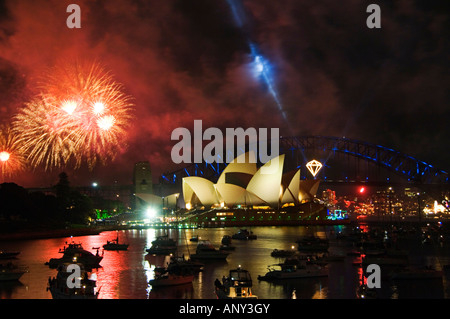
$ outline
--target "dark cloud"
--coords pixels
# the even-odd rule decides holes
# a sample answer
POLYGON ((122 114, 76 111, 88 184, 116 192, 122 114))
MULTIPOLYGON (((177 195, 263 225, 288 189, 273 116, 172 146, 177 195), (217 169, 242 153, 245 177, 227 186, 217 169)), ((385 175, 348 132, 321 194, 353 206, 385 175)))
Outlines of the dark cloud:
POLYGON ((0 1, 0 97, 3 101, 0 110, 3 122, 31 95, 41 73, 61 59, 83 58, 100 60, 135 99, 137 120, 129 127, 128 148, 109 166, 75 174, 78 184, 94 178, 130 183, 133 162, 149 159, 157 174, 175 167, 170 158, 170 133, 177 127, 192 127, 194 119, 202 119, 205 127, 282 127, 282 134, 314 134, 351 137, 391 147, 447 169, 450 160, 448 136, 449 94, 448 42, 449 36, 448 1, 376 1, 382 9, 382 29, 373 30, 366 27, 366 7, 371 1, 297 1, 242 0, 245 23, 241 29, 235 22, 227 0, 105 1, 76 1, 82 9, 82 28, 74 31, 66 27, 66 6, 75 1, 0 1), (271 64, 276 89, 289 119, 290 132, 264 82, 252 76, 249 39, 258 46, 261 53, 271 64))

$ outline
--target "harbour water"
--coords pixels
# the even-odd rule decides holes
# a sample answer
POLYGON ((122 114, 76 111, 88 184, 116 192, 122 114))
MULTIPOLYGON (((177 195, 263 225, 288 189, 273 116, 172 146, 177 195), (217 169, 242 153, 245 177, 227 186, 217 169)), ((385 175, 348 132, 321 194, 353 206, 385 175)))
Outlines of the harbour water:
MULTIPOLYGON (((98 235, 62 238, 0 242, 0 249, 6 251, 21 251, 13 263, 27 266, 29 271, 17 282, 0 282, 0 299, 51 299, 51 294, 46 288, 49 277, 56 277, 56 270, 44 265, 51 258, 56 258, 62 256, 57 252, 67 243, 73 241, 82 244, 85 249, 95 253, 95 247, 99 247, 118 236, 120 242, 130 244, 127 251, 100 251, 104 258, 101 262, 101 268, 93 271, 97 279, 97 285, 100 290, 99 299, 215 299, 214 282, 216 278, 221 279, 231 269, 239 266, 250 271, 253 281, 253 293, 263 299, 289 299, 294 296, 298 299, 354 299, 363 273, 362 266, 357 263, 357 257, 346 254, 353 249, 350 242, 337 238, 337 234, 348 232, 352 225, 340 226, 297 226, 255 227, 249 228, 257 236, 257 240, 233 240, 232 245, 236 247, 225 261, 206 261, 203 271, 197 274, 191 284, 153 289, 149 282, 154 276, 154 268, 164 263, 164 256, 149 256, 145 250, 157 236, 167 234, 178 241, 178 253, 187 256, 195 252, 197 243, 188 240, 196 235, 201 239, 208 239, 215 247, 219 248, 222 236, 237 233, 239 228, 206 228, 179 230, 171 229, 167 230, 155 229, 127 230, 103 232, 98 235), (275 249, 297 249, 296 240, 306 235, 312 235, 330 240, 329 254, 346 256, 342 259, 328 263, 329 271, 328 277, 307 278, 275 283, 257 280, 257 276, 266 274, 268 265, 279 263, 284 259, 272 257, 271 252, 275 249)), ((446 274, 438 279, 393 281, 382 276, 385 268, 381 267, 382 275, 381 287, 378 291, 378 297, 386 299, 417 298, 447 298, 449 285, 446 274)), ((410 252, 410 260, 416 265, 426 265, 441 269, 447 262, 447 255, 446 247, 437 248, 433 245, 424 246, 419 240, 406 245, 410 252)))

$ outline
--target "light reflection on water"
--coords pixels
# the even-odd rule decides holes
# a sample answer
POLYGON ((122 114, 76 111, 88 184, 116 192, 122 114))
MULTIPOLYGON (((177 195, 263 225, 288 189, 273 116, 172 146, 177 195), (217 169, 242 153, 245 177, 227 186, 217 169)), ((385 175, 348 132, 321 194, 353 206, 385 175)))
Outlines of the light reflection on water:
MULTIPOLYGON (((101 299, 192 299, 215 299, 214 288, 214 280, 228 274, 229 269, 241 266, 250 271, 254 282, 253 293, 261 298, 270 299, 282 299, 291 298, 294 292, 297 299, 339 299, 356 297, 356 288, 362 278, 362 268, 352 264, 354 257, 346 257, 344 262, 329 263, 329 277, 299 279, 281 283, 271 283, 257 280, 257 276, 266 274, 268 265, 277 263, 283 260, 269 256, 273 249, 290 249, 293 244, 296 248, 295 240, 304 235, 314 234, 323 238, 327 237, 331 239, 330 253, 343 254, 351 248, 339 241, 333 240, 330 231, 337 232, 343 230, 346 226, 318 227, 255 227, 250 229, 258 236, 257 240, 245 241, 233 240, 233 244, 236 248, 228 257, 226 261, 206 261, 204 270, 194 277, 192 284, 173 287, 152 288, 148 283, 153 278, 155 267, 164 264, 164 256, 149 256, 145 250, 157 236, 164 235, 165 231, 152 229, 103 232, 99 235, 78 237, 6 242, 0 243, 0 249, 21 252, 15 263, 28 266, 30 272, 22 276, 19 282, 0 283, 0 299, 51 299, 51 294, 46 290, 48 278, 56 276, 56 270, 44 265, 50 258, 62 256, 57 252, 67 242, 73 240, 82 244, 84 248, 95 253, 95 247, 99 247, 118 236, 120 242, 129 244, 128 251, 104 251, 100 269, 94 270, 101 299)), ((381 290, 384 298, 419 297, 444 298, 444 289, 442 282, 431 283, 411 282, 392 283, 383 281, 381 290)), ((167 230, 169 237, 178 239, 178 253, 187 256, 195 252, 196 242, 188 241, 191 237, 198 236, 202 239, 209 239, 218 249, 223 235, 231 235, 237 232, 239 228, 204 228, 206 229, 167 230)), ((431 261, 431 257, 421 259, 431 261)))

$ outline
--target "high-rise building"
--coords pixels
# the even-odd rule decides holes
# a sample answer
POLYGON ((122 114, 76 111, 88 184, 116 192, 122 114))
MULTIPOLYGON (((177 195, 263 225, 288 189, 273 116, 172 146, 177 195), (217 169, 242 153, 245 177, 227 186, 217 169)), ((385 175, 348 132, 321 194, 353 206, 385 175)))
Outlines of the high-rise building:
MULTIPOLYGON (((153 187, 151 169, 150 164, 147 160, 142 162, 137 162, 134 167, 133 178, 134 194, 153 194, 153 187)), ((134 209, 139 210, 142 205, 141 200, 135 195, 135 205, 134 209)))

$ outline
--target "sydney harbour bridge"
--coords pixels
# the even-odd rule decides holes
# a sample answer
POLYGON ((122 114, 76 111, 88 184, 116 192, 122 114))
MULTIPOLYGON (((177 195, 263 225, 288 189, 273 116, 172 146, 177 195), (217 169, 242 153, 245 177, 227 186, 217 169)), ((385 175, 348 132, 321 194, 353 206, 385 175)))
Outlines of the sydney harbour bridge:
MULTIPOLYGON (((358 140, 341 137, 317 136, 297 136, 293 137, 281 137, 279 141, 279 154, 285 154, 285 170, 301 169, 301 179, 320 179, 322 185, 347 185, 351 184, 383 187, 384 186, 396 186, 415 187, 437 200, 441 201, 445 193, 450 192, 450 182, 448 172, 425 162, 396 150, 387 147, 358 140), (314 178, 304 165, 312 159, 316 159, 324 165, 314 178)), ((176 170, 164 173, 160 179, 161 183, 181 185, 182 178, 188 176, 200 176, 215 182, 227 164, 202 162, 190 164, 176 170)))

